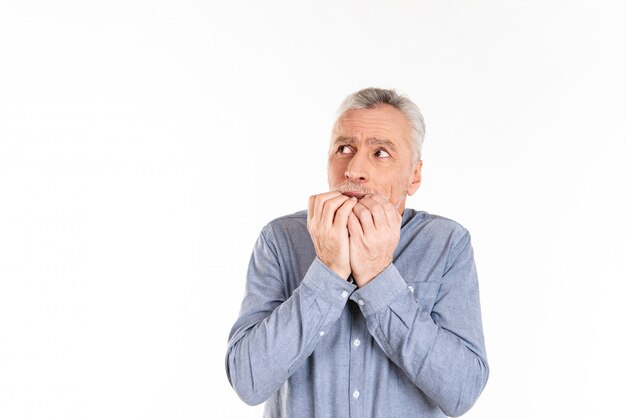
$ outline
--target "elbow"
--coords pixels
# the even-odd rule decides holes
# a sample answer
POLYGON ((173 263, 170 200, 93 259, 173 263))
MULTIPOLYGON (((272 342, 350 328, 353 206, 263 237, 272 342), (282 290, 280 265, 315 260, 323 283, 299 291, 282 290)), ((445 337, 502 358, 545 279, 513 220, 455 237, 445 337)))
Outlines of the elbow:
POLYGON ((252 406, 256 406, 261 404, 267 399, 265 395, 254 391, 246 387, 239 387, 235 385, 232 385, 239 398, 248 405, 252 406))
POLYGON ((255 385, 254 382, 237 380, 238 379, 232 379, 230 374, 228 377, 231 385, 240 399, 248 405, 252 406, 256 406, 262 404, 270 396, 263 391, 259 389, 258 385, 255 385))
POLYGON ((469 372, 462 390, 461 394, 453 404, 445 405, 440 406, 443 412, 450 417, 458 417, 466 413, 473 407, 486 385, 489 375, 489 368, 487 362, 481 359, 477 358, 477 366, 473 370, 469 372))
POLYGON ((263 386, 258 384, 249 370, 242 370, 245 368, 237 367, 235 360, 228 356, 226 360, 226 373, 230 384, 242 401, 251 406, 255 406, 261 404, 269 398, 269 394, 262 390, 263 386))
POLYGON ((475 402, 471 402, 469 403, 461 403, 457 404, 454 408, 442 408, 442 410, 446 416, 453 418, 462 416, 463 415, 470 410, 474 403, 475 402))

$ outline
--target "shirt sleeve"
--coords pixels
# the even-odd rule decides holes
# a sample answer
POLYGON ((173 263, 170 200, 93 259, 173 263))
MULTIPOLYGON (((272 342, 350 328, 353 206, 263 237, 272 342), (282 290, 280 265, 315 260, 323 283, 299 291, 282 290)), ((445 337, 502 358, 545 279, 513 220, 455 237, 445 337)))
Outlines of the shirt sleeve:
POLYGON ((413 293, 420 291, 409 287, 393 264, 389 266, 367 285, 350 295, 358 303, 367 323, 368 330, 389 358, 406 373, 413 383, 438 405, 447 416, 459 416, 469 410, 479 396, 487 382, 489 371, 485 350, 481 316, 478 282, 469 232, 468 231, 450 251, 437 298, 431 312, 425 311, 413 293))
POLYGON ((294 371, 303 364, 321 338, 340 316, 349 296, 357 287, 337 275, 316 257, 298 287, 290 295, 286 295, 286 272, 281 266, 281 259, 276 247, 268 237, 271 231, 264 229, 256 243, 249 263, 245 293, 239 316, 229 335, 226 358, 226 371, 230 383, 243 401, 251 405, 261 404, 278 390, 294 371))

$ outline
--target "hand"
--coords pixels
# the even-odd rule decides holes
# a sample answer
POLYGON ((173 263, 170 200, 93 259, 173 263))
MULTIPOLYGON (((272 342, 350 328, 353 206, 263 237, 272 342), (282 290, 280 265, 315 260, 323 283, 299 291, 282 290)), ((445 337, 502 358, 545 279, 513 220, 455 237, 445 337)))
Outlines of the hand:
POLYGON ((347 279, 351 273, 350 264, 348 231, 347 226, 348 218, 357 202, 357 198, 350 198, 338 192, 327 192, 309 197, 307 224, 307 228, 314 244, 317 257, 340 277, 347 279))
POLYGON ((393 254, 398 244, 400 235, 401 217, 396 208, 385 197, 375 194, 368 194, 355 205, 348 219, 350 265, 354 279, 359 287, 363 287, 384 270, 393 260, 393 254))

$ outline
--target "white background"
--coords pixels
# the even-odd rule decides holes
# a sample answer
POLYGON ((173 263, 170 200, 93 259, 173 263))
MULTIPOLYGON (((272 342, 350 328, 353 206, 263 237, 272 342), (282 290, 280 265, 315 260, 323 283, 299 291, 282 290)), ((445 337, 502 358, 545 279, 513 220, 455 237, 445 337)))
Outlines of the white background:
POLYGON ((620 1, 351 1, 347 2, 165 1, 1 1, 0 6, 0 417, 261 417, 262 407, 249 407, 239 400, 226 379, 224 358, 228 333, 238 313, 249 255, 261 228, 273 218, 305 208, 308 195, 327 191, 325 154, 335 110, 347 94, 367 86, 394 88, 409 95, 420 107, 426 120, 423 185, 407 206, 455 219, 471 231, 479 274, 486 343, 491 369, 488 385, 468 417, 599 417, 623 413, 624 376, 625 258, 626 54, 626 6, 620 1))

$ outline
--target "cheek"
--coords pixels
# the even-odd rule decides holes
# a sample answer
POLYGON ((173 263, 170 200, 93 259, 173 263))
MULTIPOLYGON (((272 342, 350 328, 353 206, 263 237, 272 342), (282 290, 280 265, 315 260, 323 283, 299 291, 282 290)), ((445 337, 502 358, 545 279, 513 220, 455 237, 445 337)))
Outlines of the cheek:
POLYGON ((329 182, 332 181, 336 182, 339 181, 343 181, 345 170, 339 162, 330 160, 328 163, 328 178, 329 182))
POLYGON ((399 201, 403 194, 407 189, 407 184, 405 183, 403 178, 398 179, 397 177, 394 182, 393 182, 389 192, 390 194, 390 200, 394 201, 396 204, 398 200, 399 201))

